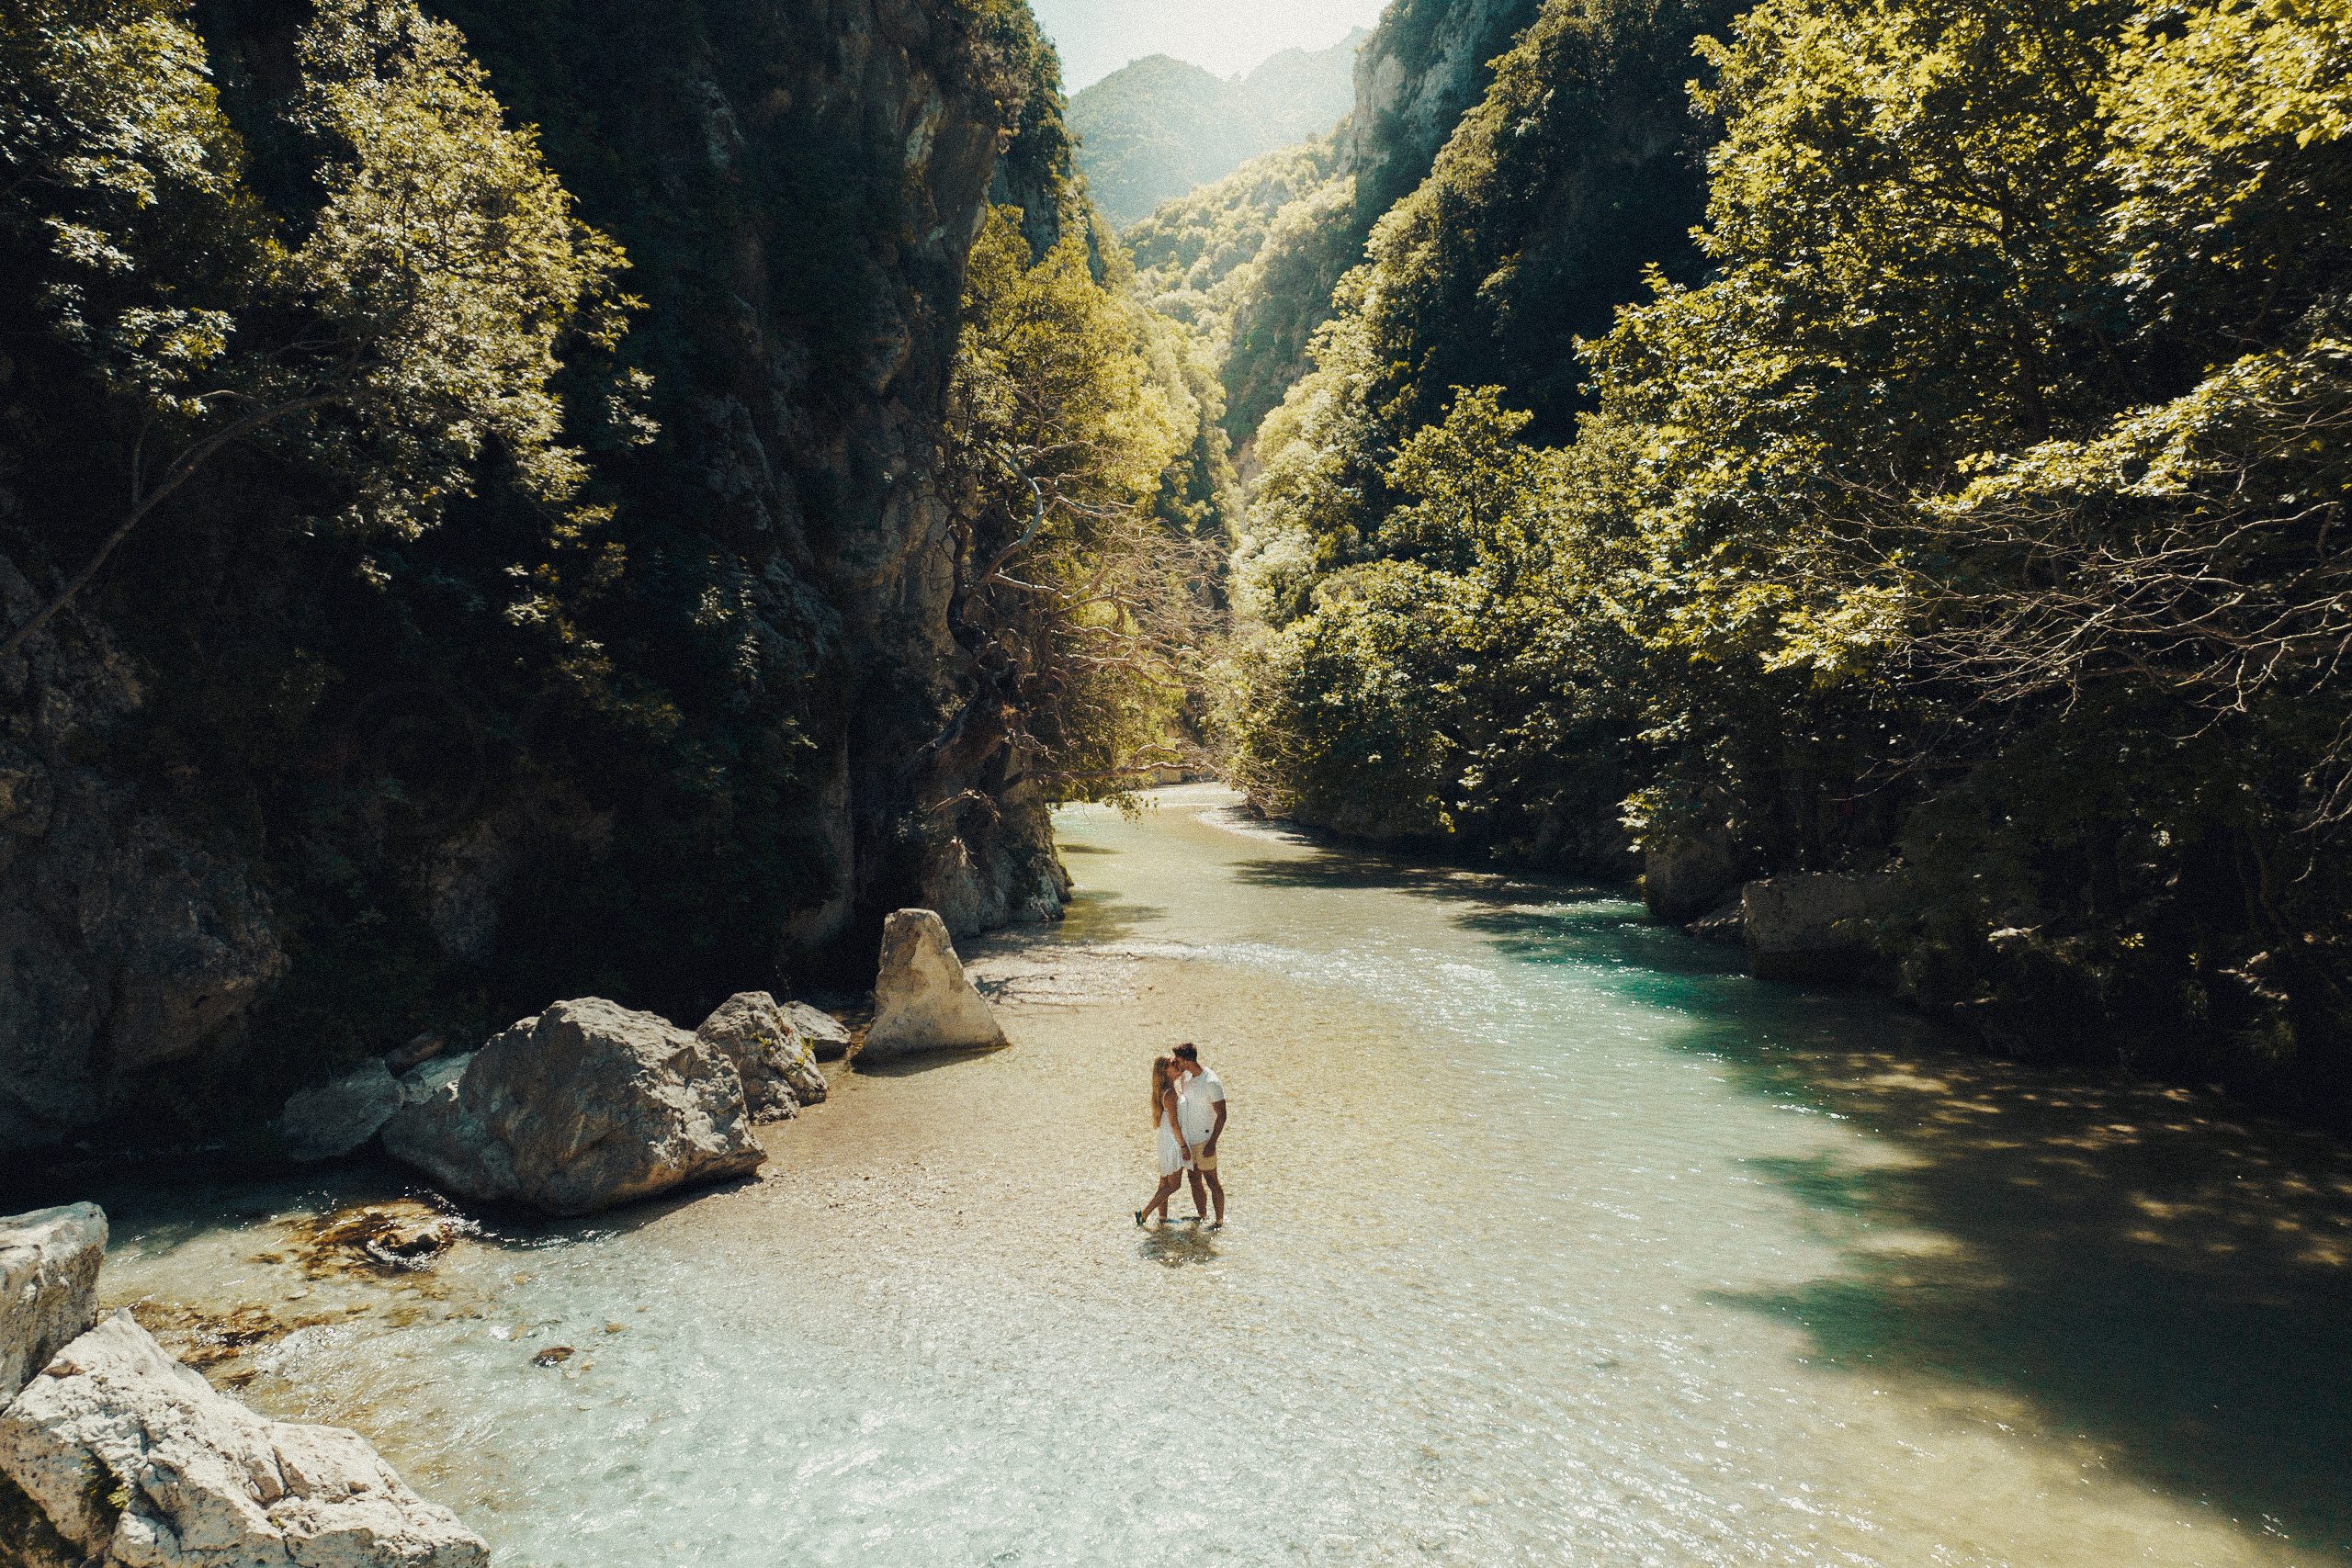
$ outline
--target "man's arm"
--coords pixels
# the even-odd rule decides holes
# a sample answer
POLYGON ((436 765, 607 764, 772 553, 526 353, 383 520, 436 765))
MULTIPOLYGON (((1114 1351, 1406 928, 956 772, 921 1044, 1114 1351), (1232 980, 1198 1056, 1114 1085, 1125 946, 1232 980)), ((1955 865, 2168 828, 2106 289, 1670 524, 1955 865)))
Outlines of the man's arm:
POLYGON ((1215 1122, 1211 1132, 1202 1145, 1203 1153, 1211 1157, 1215 1156, 1218 1141, 1227 1118, 1227 1108, 1226 1100, 1221 1098, 1215 1102, 1215 1122))

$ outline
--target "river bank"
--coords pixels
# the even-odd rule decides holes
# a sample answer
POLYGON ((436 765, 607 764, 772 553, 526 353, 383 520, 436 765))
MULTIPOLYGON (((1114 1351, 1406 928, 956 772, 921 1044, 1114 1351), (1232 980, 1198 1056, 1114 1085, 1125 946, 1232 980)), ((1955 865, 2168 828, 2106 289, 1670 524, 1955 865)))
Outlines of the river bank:
POLYGON ((2352 1562, 2352 1513, 2341 1461, 2352 1434, 2352 1156, 2331 1139, 2245 1116, 2208 1096, 1961 1055, 1877 999, 1771 987, 1603 890, 1343 853, 1243 819, 1220 789, 1163 790, 1139 818, 1078 809, 1060 820, 1080 894, 1064 926, 968 945, 1014 1044, 1005 1052, 835 1073, 830 1100, 761 1132, 771 1157, 763 1179, 580 1222, 513 1224, 492 1215, 424 1269, 316 1267, 307 1217, 401 1194, 397 1172, 360 1166, 311 1181, 94 1190, 116 1220, 108 1303, 188 1314, 186 1332, 260 1312, 206 1370, 266 1413, 354 1426, 421 1492, 488 1537, 504 1568, 602 1568, 641 1563, 1088 1563, 1189 1553, 1228 1562, 2324 1563, 2352 1562), (1155 1046, 1194 1038, 1232 1091, 1229 1230, 1136 1233, 1125 1216, 1150 1186, 1142 1065, 1155 1046))

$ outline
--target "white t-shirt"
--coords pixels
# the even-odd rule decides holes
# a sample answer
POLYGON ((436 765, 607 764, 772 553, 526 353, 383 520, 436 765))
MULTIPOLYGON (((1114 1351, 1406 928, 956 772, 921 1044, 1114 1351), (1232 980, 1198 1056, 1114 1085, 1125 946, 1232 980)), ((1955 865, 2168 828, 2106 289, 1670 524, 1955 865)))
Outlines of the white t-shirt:
POLYGON ((1178 1120, 1182 1135, 1187 1145, 1197 1145, 1208 1138, 1216 1126, 1216 1106, 1226 1099, 1223 1086, 1216 1074, 1204 1067, 1187 1077, 1179 1091, 1178 1120))

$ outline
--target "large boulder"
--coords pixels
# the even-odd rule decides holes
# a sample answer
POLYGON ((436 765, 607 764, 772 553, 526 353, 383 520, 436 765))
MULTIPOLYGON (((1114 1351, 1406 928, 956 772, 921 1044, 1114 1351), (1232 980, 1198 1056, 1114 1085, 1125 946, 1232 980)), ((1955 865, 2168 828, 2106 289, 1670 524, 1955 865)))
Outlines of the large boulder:
POLYGON ((1652 917, 1679 923, 1705 916, 1739 890, 1735 853, 1726 835, 1716 829, 1688 830, 1655 826, 1642 845, 1641 887, 1645 902, 1652 917))
POLYGON ((695 1030, 697 1037, 724 1054, 735 1067, 741 1081, 747 1105, 755 1120, 771 1120, 792 1116, 800 1105, 824 1100, 829 1089, 811 1048, 768 992, 740 992, 727 999, 695 1030))
POLYGON ((105 1213, 94 1203, 81 1202, 0 1218, 0 1404, 14 1396, 62 1348, 90 1327, 96 1318, 96 1281, 109 1235, 105 1213))
POLYGON ((941 917, 932 910, 910 908, 894 911, 886 921, 876 987, 876 1014, 862 1048, 867 1056, 940 1049, 993 1048, 1007 1043, 989 1005, 967 978, 941 917))
POLYGON ((841 1059, 847 1055, 851 1044, 851 1032, 838 1019, 807 1003, 789 1001, 779 1005, 779 1010, 786 1021, 791 1024, 819 1062, 841 1059))
POLYGON ((1875 953, 1871 942, 1871 923, 1888 910, 1894 886, 1887 876, 1817 873, 1783 875, 1746 884, 1741 894, 1740 928, 1752 975, 1775 981, 1853 978, 1874 965, 1875 953))
POLYGON ((306 1162, 337 1157, 354 1153, 368 1143, 403 1103, 401 1087, 382 1058, 372 1058, 365 1065, 326 1085, 295 1094, 288 1100, 274 1127, 282 1147, 290 1159, 306 1162))
POLYGON ((32 1564, 66 1563, 108 1568, 240 1568, 280 1563, 326 1568, 471 1568, 488 1562, 488 1548, 449 1512, 412 1493, 367 1441, 348 1429, 270 1421, 214 1390, 202 1376, 175 1359, 125 1312, 109 1316, 65 1347, 0 1414, 0 1474, 23 1502, 0 1510, 0 1553, 32 1564))
MULTIPOLYGON (((478 1188, 506 1192, 516 1185, 508 1152, 458 1098, 460 1083, 478 1052, 432 1059, 403 1075, 398 1081, 403 1103, 380 1131, 381 1146, 390 1156, 435 1175, 453 1190, 464 1191, 478 1188)), ((537 1023, 536 1017, 520 1022, 506 1033, 527 1031, 537 1023)))
POLYGON ((561 1002, 506 1030, 469 1056, 429 1062, 401 1080, 404 1102, 381 1133, 386 1152, 420 1168, 452 1192, 477 1199, 523 1201, 562 1215, 593 1212, 684 1185, 748 1174, 765 1158, 752 1130, 741 1079, 723 1052, 657 1016, 594 998, 561 1002))

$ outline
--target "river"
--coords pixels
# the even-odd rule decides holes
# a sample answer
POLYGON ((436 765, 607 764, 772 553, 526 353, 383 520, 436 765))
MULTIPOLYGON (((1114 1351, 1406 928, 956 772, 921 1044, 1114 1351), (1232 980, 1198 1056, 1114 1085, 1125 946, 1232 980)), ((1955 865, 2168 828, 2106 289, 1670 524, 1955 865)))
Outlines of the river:
POLYGON ((1081 892, 1064 927, 978 944, 1013 1045, 888 1072, 837 1072, 832 1100, 772 1130, 764 1179, 591 1223, 484 1233, 415 1275, 303 1270, 300 1216, 399 1190, 392 1173, 360 1169, 306 1185, 107 1183, 118 1238, 105 1289, 153 1316, 247 1325, 214 1344, 210 1371, 272 1413, 357 1426, 413 1482, 489 1536, 504 1568, 1200 1564, 2352 1564, 2352 1157, 2338 1142, 2253 1119, 2213 1098, 1955 1054, 1883 1000, 1769 987, 1609 891, 1354 856, 1243 818, 1214 785, 1158 791, 1145 813, 1067 809, 1060 829, 1081 892), (1228 1228, 1136 1231, 1129 1217, 1152 1185, 1145 1064, 1177 1039, 1194 1039, 1230 1092, 1228 1228))

